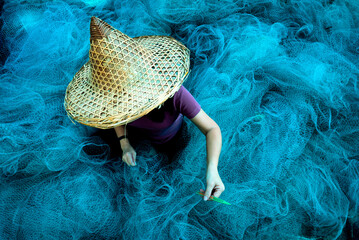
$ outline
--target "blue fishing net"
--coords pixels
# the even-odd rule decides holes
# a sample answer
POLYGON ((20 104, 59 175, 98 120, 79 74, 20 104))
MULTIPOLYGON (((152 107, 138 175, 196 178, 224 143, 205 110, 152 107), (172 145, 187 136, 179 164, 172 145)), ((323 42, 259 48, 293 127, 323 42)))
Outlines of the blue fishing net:
POLYGON ((354 239, 359 237, 359 117, 359 3, 355 0, 194 0, 176 1, 172 0, 62 1, 27 1, 5 0, 1 16, 0 123, 0 239, 354 239), (147 35, 170 35, 182 42, 191 50, 191 73, 185 85, 205 110, 222 128, 223 144, 219 165, 219 171, 226 188, 221 197, 233 205, 204 201, 194 193, 205 186, 206 153, 204 135, 187 119, 181 137, 184 145, 173 162, 169 162, 166 155, 157 151, 148 141, 137 145, 137 167, 128 167, 113 153, 120 147, 118 143, 104 140, 99 130, 71 122, 63 107, 65 89, 75 74, 88 59, 89 41, 89 24, 91 16, 97 16, 132 37, 147 35))

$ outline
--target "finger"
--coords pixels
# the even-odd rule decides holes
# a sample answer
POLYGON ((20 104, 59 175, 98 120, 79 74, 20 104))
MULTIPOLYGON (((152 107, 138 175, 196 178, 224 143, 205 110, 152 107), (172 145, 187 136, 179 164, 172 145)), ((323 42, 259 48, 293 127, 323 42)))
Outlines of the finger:
POLYGON ((135 167, 137 165, 136 160, 136 153, 133 153, 132 156, 132 160, 135 167))
POLYGON ((124 158, 123 156, 122 161, 128 165, 126 166, 130 166, 125 156, 124 158))
POLYGON ((135 156, 133 152, 129 152, 128 154, 129 164, 132 166, 136 166, 135 156))
POLYGON ((132 166, 136 166, 136 164, 134 156, 133 157, 132 153, 130 158, 131 164, 132 166))
POLYGON ((213 185, 207 185, 206 192, 205 190, 204 197, 204 201, 206 201, 210 198, 212 190, 213 190, 213 185))
POLYGON ((127 157, 126 160, 127 161, 125 161, 128 166, 131 166, 131 163, 127 157))
POLYGON ((126 154, 122 156, 124 157, 122 159, 128 166, 132 166, 130 164, 132 163, 130 162, 128 154, 126 154))
POLYGON ((219 188, 215 188, 214 191, 213 196, 219 198, 223 191, 223 190, 219 188))

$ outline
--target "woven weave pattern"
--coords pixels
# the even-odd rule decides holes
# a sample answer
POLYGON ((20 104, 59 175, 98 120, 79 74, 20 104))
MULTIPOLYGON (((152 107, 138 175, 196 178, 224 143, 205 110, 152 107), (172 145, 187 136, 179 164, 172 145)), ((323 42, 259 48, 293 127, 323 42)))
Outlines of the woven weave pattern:
POLYGON ((65 107, 70 117, 83 124, 98 128, 107 129, 130 122, 146 114, 172 96, 182 84, 189 70, 189 50, 183 45, 171 37, 163 36, 147 36, 135 38, 131 38, 99 19, 93 17, 91 21, 91 45, 89 55, 90 60, 81 68, 67 88, 65 100, 65 107))

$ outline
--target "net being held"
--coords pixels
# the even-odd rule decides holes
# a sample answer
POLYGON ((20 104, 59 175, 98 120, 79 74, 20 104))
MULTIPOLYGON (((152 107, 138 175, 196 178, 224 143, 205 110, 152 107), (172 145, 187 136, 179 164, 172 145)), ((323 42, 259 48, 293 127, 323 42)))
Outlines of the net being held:
MULTIPOLYGON (((7 1, 2 6, 0 95, 0 239, 294 239, 356 239, 359 235, 359 152, 358 77, 359 7, 356 1, 227 1, 109 1, 7 1), (96 119, 112 128, 111 119, 107 118, 109 102, 115 103, 115 93, 123 90, 100 78, 107 69, 96 69, 96 60, 110 58, 108 69, 121 80, 122 69, 111 69, 111 61, 141 62, 139 68, 149 64, 145 57, 151 53, 151 37, 143 38, 136 36, 163 36, 164 46, 169 40, 178 51, 160 50, 173 61, 189 68, 178 73, 184 85, 222 129, 223 145, 218 168, 226 188, 219 200, 229 203, 205 201, 196 192, 205 188, 206 148, 203 135, 193 124, 186 122, 182 137, 186 145, 169 164, 166 156, 145 142, 137 147, 137 167, 129 167, 111 153, 117 144, 111 147, 97 135, 96 119), (114 37, 100 53, 94 43, 100 40, 90 39, 90 18, 96 16, 115 28, 118 32, 99 30, 102 34, 125 38, 137 53, 146 52, 124 58, 112 48, 116 45, 114 37), (95 75, 93 91, 83 91, 99 101, 90 106, 84 106, 79 99, 63 105, 68 85, 80 92, 90 85, 75 83, 74 79, 88 79, 89 70, 95 75), (66 115, 71 106, 84 114, 80 116, 70 115, 76 124, 66 115)), ((165 70, 160 67, 151 73, 139 69, 130 75, 140 82, 147 73, 156 81, 167 77, 158 75, 165 70)), ((160 88, 169 95, 176 86, 168 83, 160 88)), ((147 96, 140 94, 139 98, 148 100, 147 96)), ((148 89, 153 86, 149 77, 148 89)), ((162 103, 155 102, 153 108, 162 103)))

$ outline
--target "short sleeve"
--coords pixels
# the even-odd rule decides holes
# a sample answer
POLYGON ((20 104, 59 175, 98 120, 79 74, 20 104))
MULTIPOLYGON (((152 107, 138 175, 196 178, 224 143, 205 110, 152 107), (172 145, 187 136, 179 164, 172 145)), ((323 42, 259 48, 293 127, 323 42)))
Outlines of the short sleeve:
POLYGON ((189 119, 191 119, 195 117, 200 111, 201 110, 201 106, 199 104, 191 94, 185 87, 181 86, 179 90, 174 96, 173 98, 175 110, 179 112, 183 115, 189 119))

